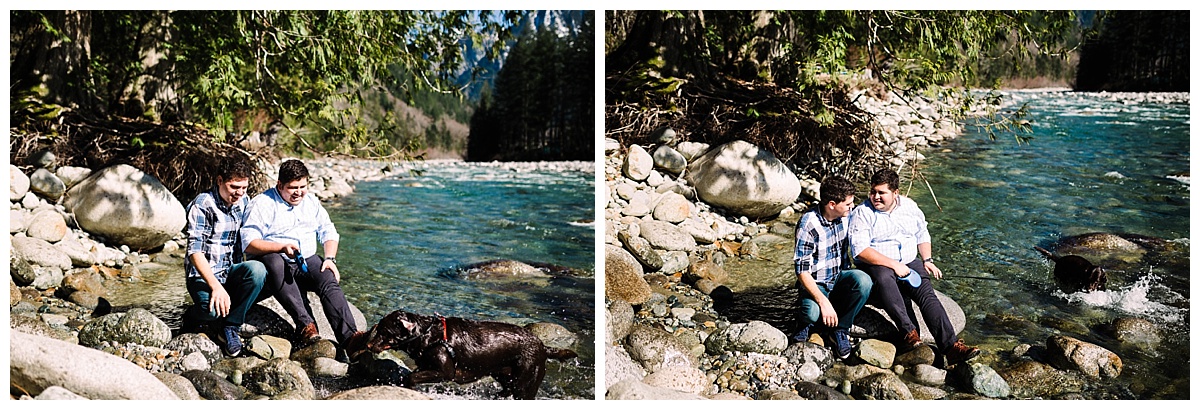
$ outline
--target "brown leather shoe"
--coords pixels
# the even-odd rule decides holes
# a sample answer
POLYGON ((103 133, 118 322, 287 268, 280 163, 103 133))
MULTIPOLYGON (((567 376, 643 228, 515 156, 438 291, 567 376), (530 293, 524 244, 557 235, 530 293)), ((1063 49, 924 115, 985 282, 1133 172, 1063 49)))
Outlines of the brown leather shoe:
POLYGON ((315 323, 307 323, 305 326, 298 330, 298 344, 307 346, 321 339, 321 337, 315 323))
POLYGON ((914 329, 909 331, 903 336, 900 348, 901 351, 909 351, 914 349, 922 345, 921 337, 918 331, 914 329))
POLYGON ((358 331, 346 340, 342 347, 346 352, 352 356, 355 353, 366 349, 369 341, 369 333, 361 331, 358 331))
POLYGON ((967 345, 960 339, 948 349, 945 351, 945 360, 947 365, 954 365, 965 362, 979 355, 981 351, 977 348, 967 345))

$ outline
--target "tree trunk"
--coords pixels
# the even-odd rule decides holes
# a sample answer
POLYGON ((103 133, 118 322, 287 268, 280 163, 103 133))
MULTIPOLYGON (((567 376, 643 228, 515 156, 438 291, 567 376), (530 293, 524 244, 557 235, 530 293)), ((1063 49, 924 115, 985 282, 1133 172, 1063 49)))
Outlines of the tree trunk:
POLYGON ((139 32, 137 49, 142 67, 139 75, 126 85, 118 102, 120 114, 131 117, 144 117, 155 122, 176 119, 180 116, 180 108, 171 106, 177 101, 176 86, 173 74, 173 63, 169 57, 170 49, 165 46, 171 39, 171 29, 172 19, 170 13, 165 11, 157 11, 142 27, 139 32))
POLYGON ((18 44, 13 44, 17 49, 12 63, 13 91, 32 90, 41 97, 43 102, 61 105, 83 110, 89 110, 97 106, 89 79, 88 66, 90 55, 90 37, 92 18, 90 11, 46 11, 41 13, 50 27, 46 27, 40 21, 13 21, 13 25, 20 25, 26 28, 18 44))

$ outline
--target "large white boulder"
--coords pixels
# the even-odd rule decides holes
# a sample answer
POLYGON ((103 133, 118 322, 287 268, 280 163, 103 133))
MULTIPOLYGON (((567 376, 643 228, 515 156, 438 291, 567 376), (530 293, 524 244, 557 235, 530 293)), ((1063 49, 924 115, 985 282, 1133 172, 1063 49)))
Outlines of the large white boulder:
POLYGON ((753 218, 772 216, 796 201, 801 192, 799 180, 791 170, 771 153, 745 141, 736 140, 711 150, 692 161, 689 165, 686 177, 691 184, 696 187, 699 198, 707 203, 727 209, 735 213, 753 218))
POLYGON ((97 350, 46 337, 27 334, 19 331, 10 331, 10 373, 12 386, 36 396, 52 386, 59 386, 86 398, 105 400, 129 400, 136 399, 159 400, 178 400, 177 395, 148 371, 123 358, 97 350))
POLYGON ((21 201, 30 188, 30 179, 16 166, 10 164, 10 202, 21 201))
POLYGON ((106 237, 112 241, 136 249, 147 249, 159 246, 180 232, 186 224, 185 208, 158 179, 131 166, 120 164, 96 172, 69 190, 64 204, 76 217, 81 228, 88 232, 106 237))

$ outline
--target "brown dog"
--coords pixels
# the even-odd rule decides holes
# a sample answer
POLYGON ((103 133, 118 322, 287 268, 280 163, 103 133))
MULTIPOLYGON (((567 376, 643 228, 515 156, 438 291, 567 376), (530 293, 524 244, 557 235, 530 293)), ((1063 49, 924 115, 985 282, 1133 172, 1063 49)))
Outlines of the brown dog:
POLYGON ((1102 268, 1093 264, 1085 258, 1076 255, 1058 256, 1043 248, 1036 246, 1033 247, 1055 263, 1054 274, 1057 284, 1063 292, 1072 293, 1081 291, 1090 292, 1098 290, 1104 290, 1107 280, 1106 274, 1102 268))
POLYGON ((390 349, 404 350, 415 360, 418 368, 409 378, 412 384, 446 381, 468 383, 490 375, 504 387, 500 394, 521 399, 534 399, 544 376, 547 358, 560 360, 576 357, 576 353, 570 350, 546 347, 537 336, 525 328, 507 323, 476 321, 451 317, 433 317, 397 310, 384 317, 372 330, 366 348, 375 353, 390 349))

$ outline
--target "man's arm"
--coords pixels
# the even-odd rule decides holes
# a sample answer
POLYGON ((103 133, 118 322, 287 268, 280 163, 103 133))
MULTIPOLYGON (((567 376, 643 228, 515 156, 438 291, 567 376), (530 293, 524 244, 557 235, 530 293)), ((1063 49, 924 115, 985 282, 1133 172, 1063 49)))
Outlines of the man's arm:
MULTIPOLYGON (((931 242, 923 242, 918 244, 918 257, 922 260, 930 259, 932 254, 931 251, 931 242)), ((934 265, 933 261, 931 260, 927 262, 923 262, 927 271, 934 279, 942 279, 942 273, 938 267, 934 265)))
POLYGON ((904 277, 909 274, 910 268, 898 261, 884 255, 873 248, 867 247, 854 257, 869 264, 887 267, 893 270, 898 277, 904 277))
POLYGON ((272 253, 284 253, 290 258, 300 253, 298 244, 274 242, 263 239, 269 228, 266 222, 266 213, 271 205, 268 198, 261 195, 254 198, 250 201, 246 218, 239 232, 244 247, 243 252, 250 255, 259 256, 272 253), (265 200, 259 198, 267 198, 265 200))
POLYGON ((229 295, 222 285, 212 272, 210 263, 202 252, 188 254, 188 257, 201 276, 210 287, 209 311, 214 313, 217 317, 224 317, 228 315, 231 307, 231 299, 229 295))
POLYGON ((820 307, 821 323, 828 327, 835 327, 838 323, 838 317, 836 312, 829 300, 820 290, 817 285, 810 272, 802 272, 797 274, 798 280, 801 286, 818 305, 820 307))
POLYGON ((332 259, 336 257, 338 246, 338 240, 330 240, 323 243, 323 255, 325 255, 325 259, 322 265, 322 270, 332 270, 335 278, 335 281, 340 283, 340 273, 335 263, 332 259))

